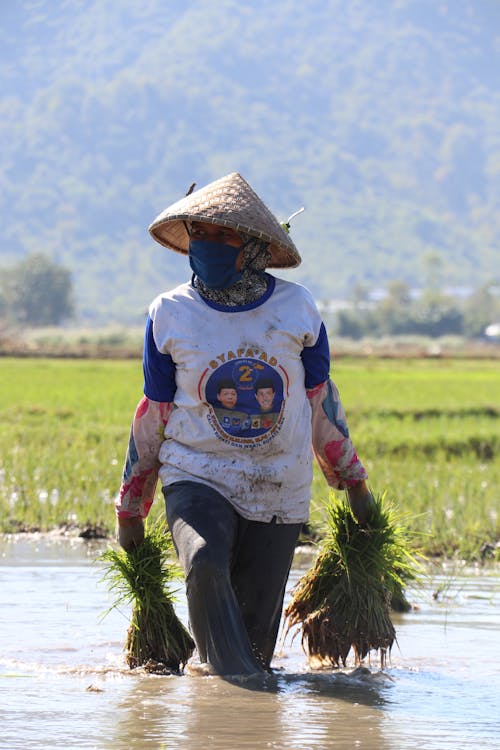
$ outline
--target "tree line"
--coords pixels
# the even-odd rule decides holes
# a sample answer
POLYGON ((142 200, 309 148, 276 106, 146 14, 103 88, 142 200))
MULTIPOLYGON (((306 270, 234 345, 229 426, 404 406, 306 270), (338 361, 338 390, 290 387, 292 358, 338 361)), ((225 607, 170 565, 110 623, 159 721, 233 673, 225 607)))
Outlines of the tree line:
MULTIPOLYGON (((431 276, 427 287, 417 294, 404 280, 392 280, 377 300, 373 300, 369 286, 359 284, 354 287, 348 307, 336 312, 333 327, 336 336, 357 339, 367 336, 389 336, 420 335, 430 337, 456 335, 468 338, 478 338, 483 336, 488 325, 500 322, 500 300, 498 283, 494 281, 481 285, 462 298, 445 293, 431 276)), ((71 271, 42 253, 34 253, 12 266, 0 270, 0 320, 11 325, 36 327, 56 325, 76 319, 77 315, 71 271)))
POLYGON ((14 265, 0 270, 0 319, 10 324, 33 327, 58 325, 74 316, 75 308, 71 271, 42 253, 33 253, 14 265))
POLYGON ((385 292, 378 301, 372 301, 367 287, 359 285, 353 290, 352 307, 337 312, 334 328, 335 335, 353 339, 359 339, 365 336, 391 336, 418 335, 432 337, 455 335, 473 339, 484 337, 487 326, 500 322, 500 306, 499 287, 497 283, 492 282, 481 285, 462 298, 446 293, 432 285, 416 294, 405 281, 394 280, 389 283, 385 292))

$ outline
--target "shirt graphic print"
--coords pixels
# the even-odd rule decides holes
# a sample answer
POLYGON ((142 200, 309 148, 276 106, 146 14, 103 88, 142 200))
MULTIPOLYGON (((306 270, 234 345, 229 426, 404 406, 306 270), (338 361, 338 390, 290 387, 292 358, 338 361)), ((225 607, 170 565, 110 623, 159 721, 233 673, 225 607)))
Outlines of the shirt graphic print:
POLYGON ((285 403, 285 394, 286 373, 273 356, 267 361, 250 357, 237 357, 234 353, 228 352, 228 360, 212 371, 206 370, 200 380, 199 389, 209 407, 209 421, 216 435, 224 441, 229 439, 233 445, 254 445, 270 439, 282 426, 285 403))

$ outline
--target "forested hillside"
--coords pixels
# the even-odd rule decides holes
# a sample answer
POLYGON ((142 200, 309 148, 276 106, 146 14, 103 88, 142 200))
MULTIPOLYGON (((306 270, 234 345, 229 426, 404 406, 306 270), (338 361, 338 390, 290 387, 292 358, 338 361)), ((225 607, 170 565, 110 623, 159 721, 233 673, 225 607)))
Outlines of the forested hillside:
POLYGON ((153 295, 187 277, 186 260, 152 242, 146 227, 165 206, 182 196, 193 180, 200 186, 231 171, 240 171, 281 220, 303 205, 307 210, 296 219, 291 230, 305 263, 287 276, 310 286, 318 298, 346 298, 357 282, 378 288, 397 278, 419 287, 437 257, 445 284, 475 287, 497 275, 500 232, 500 2, 492 0, 251 0, 5 0, 0 3, 0 223, 0 267, 16 262, 29 253, 43 252, 72 271, 79 317, 88 320, 139 320, 153 295))

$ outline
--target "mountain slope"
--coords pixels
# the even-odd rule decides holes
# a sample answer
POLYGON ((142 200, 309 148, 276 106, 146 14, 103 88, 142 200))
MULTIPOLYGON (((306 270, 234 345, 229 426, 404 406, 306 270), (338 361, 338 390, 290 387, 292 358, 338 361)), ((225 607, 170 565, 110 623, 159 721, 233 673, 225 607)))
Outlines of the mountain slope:
POLYGON ((0 266, 40 249, 72 269, 82 318, 136 320, 156 293, 187 277, 186 260, 154 244, 145 231, 152 218, 196 181, 199 187, 233 169, 241 172, 281 220, 303 205, 307 208, 291 228, 305 263, 287 276, 309 285, 318 297, 343 297, 358 281, 378 287, 394 277, 421 284, 434 257, 439 259, 443 278, 448 284, 477 285, 496 273, 500 229, 499 48, 500 6, 493 0, 395 0, 359 1, 323 0, 243 3, 235 0, 148 1, 13 0, 0 8, 1 137, 0 266))

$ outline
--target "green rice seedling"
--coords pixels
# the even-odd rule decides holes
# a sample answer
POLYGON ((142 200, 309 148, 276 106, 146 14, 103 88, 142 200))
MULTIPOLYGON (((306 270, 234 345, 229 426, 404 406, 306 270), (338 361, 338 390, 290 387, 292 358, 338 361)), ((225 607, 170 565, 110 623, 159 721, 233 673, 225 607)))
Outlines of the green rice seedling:
POLYGON ((352 648, 356 664, 360 663, 371 650, 379 651, 382 667, 397 635, 389 615, 392 596, 404 599, 404 589, 407 583, 420 577, 421 568, 410 546, 407 532, 398 520, 394 506, 383 495, 375 498, 374 510, 366 527, 360 527, 352 514, 347 497, 333 499, 328 506, 328 528, 318 556, 312 568, 300 579, 284 612, 286 633, 298 625, 302 630, 302 644, 312 666, 344 666, 352 648))
POLYGON ((155 524, 147 526, 144 541, 139 547, 127 552, 109 547, 99 558, 106 566, 103 578, 117 597, 111 609, 125 603, 132 604, 132 613, 124 647, 127 663, 131 669, 142 666, 149 671, 180 672, 192 654, 195 645, 190 635, 175 613, 171 583, 181 576, 178 566, 172 563, 173 544, 164 519, 159 519, 155 524))
MULTIPOLYGON (((357 450, 369 474, 379 486, 399 487, 398 503, 426 555, 482 561, 481 550, 486 543, 495 546, 500 538, 500 515, 498 511, 498 487, 500 483, 500 459, 499 416, 500 370, 498 360, 430 359, 340 359, 334 363, 333 376, 340 390, 357 450)), ((11 358, 0 359, 0 533, 57 530, 68 535, 93 525, 112 533, 112 504, 120 483, 132 416, 143 387, 140 360, 11 358)), ((322 532, 327 520, 324 499, 330 492, 317 463, 314 467, 310 527, 316 539, 322 532)), ((164 506, 160 487, 151 513, 164 506)))

